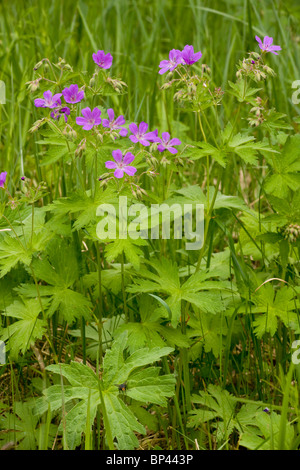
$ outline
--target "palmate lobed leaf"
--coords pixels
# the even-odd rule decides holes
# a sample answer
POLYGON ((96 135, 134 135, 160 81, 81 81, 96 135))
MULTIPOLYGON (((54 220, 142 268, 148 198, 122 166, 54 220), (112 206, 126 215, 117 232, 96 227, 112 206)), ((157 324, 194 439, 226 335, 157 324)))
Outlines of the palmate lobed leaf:
MULTIPOLYGON (((8 316, 17 320, 1 331, 1 340, 7 343, 7 348, 10 352, 11 359, 15 359, 18 357, 19 353, 24 354, 37 339, 42 339, 46 330, 46 323, 44 319, 39 318, 42 309, 39 301, 36 297, 35 299, 30 299, 16 300, 2 312, 2 315, 8 316)), ((47 308, 48 301, 44 299, 42 303, 44 309, 47 308)))
POLYGON ((294 299, 296 294, 292 288, 284 286, 279 290, 275 291, 271 283, 271 281, 260 288, 253 297, 256 306, 252 309, 252 313, 261 313, 261 315, 255 318, 254 325, 256 335, 260 338, 266 333, 269 332, 273 337, 276 332, 278 327, 278 321, 281 320, 288 328, 292 323, 297 321, 297 314, 295 311, 297 304, 294 299))
POLYGON ((116 396, 112 394, 108 394, 104 393, 104 399, 109 422, 111 427, 113 438, 117 440, 119 450, 129 450, 138 447, 139 442, 134 433, 135 432, 142 434, 146 433, 144 426, 139 423, 129 407, 125 405, 125 403, 116 396))
POLYGON ((44 166, 49 165, 55 163, 61 159, 67 161, 71 160, 73 154, 76 149, 76 144, 60 136, 59 134, 57 135, 52 134, 53 137, 47 138, 43 140, 37 141, 36 144, 46 146, 47 148, 46 152, 41 152, 42 158, 40 162, 40 166, 44 166))
POLYGON ((97 209, 102 204, 110 204, 114 205, 118 203, 116 192, 112 189, 108 189, 104 191, 98 187, 94 194, 90 190, 86 191, 80 191, 76 192, 70 196, 55 200, 46 210, 54 213, 55 214, 74 214, 75 218, 73 230, 79 230, 90 225, 96 224, 99 220, 97 216, 97 209))
POLYGON ((25 248, 19 240, 10 236, 6 236, 3 240, 0 241, 0 277, 3 277, 13 268, 20 262, 29 267, 32 257, 32 253, 25 248))
POLYGON ((1 447, 7 443, 12 442, 16 445, 18 450, 36 450, 36 426, 38 422, 38 418, 32 414, 32 404, 25 402, 15 402, 13 408, 14 408, 12 413, 6 412, 0 415, 0 443, 1 447))
POLYGON ((127 383, 128 386, 127 395, 135 400, 145 403, 152 403, 163 406, 167 406, 167 398, 172 396, 174 392, 174 388, 176 381, 174 376, 169 374, 169 375, 159 376, 160 369, 157 367, 150 367, 145 370, 134 372, 130 377, 127 383))
POLYGON ((143 252, 140 247, 147 244, 146 240, 139 239, 137 240, 132 240, 129 238, 124 239, 117 239, 113 241, 106 245, 105 250, 106 258, 109 263, 117 261, 120 255, 124 254, 127 260, 135 269, 139 270, 140 265, 140 261, 143 256, 143 252))
MULTIPOLYGON (((281 421, 281 415, 273 411, 269 414, 262 411, 256 413, 254 426, 250 428, 247 426, 241 434, 240 441, 240 446, 244 447, 250 450, 284 450, 279 447, 280 437, 280 433, 282 424, 281 421)), ((284 441, 285 449, 290 449, 292 448, 295 435, 292 424, 288 421, 284 422, 285 432, 285 436, 284 441)))
POLYGON ((59 428, 61 432, 65 432, 65 436, 69 448, 73 449, 80 445, 82 433, 86 430, 87 425, 91 427, 95 417, 98 405, 102 406, 100 388, 101 386, 106 411, 113 438, 117 441, 119 449, 133 449, 138 446, 138 441, 134 433, 145 433, 145 428, 138 421, 130 409, 119 396, 118 384, 128 381, 128 395, 144 401, 149 387, 148 401, 159 404, 166 403, 166 399, 174 394, 175 379, 172 375, 159 376, 160 369, 156 367, 141 368, 159 360, 164 356, 172 352, 173 348, 155 348, 151 349, 145 348, 138 350, 127 358, 123 357, 127 346, 127 335, 125 331, 113 344, 111 349, 106 352, 103 363, 103 381, 86 365, 75 362, 68 364, 55 364, 48 366, 47 370, 63 376, 67 379, 70 385, 53 385, 43 391, 44 397, 36 400, 35 413, 39 415, 47 411, 49 402, 52 411, 57 411, 62 407, 68 408, 66 415, 59 428), (87 409, 90 413, 90 422, 87 423, 87 409), (69 409, 70 405, 75 402, 74 406, 69 409))
MULTIPOLYGON (((174 203, 185 204, 203 204, 205 209, 207 209, 207 198, 201 188, 197 185, 192 185, 175 191, 176 195, 173 195, 167 202, 170 204, 174 203)), ((214 206, 214 210, 220 209, 225 208, 223 209, 239 210, 244 212, 249 210, 246 205, 242 199, 236 196, 226 195, 218 191, 215 201, 214 206)), ((211 206, 215 189, 212 185, 210 188, 210 195, 209 206, 211 206)))
POLYGON ((195 273, 185 282, 181 286, 177 265, 169 260, 163 259, 159 261, 147 261, 147 264, 155 270, 157 274, 149 270, 141 269, 139 272, 139 278, 135 279, 135 283, 127 287, 127 292, 138 293, 152 292, 155 293, 162 293, 167 295, 166 302, 172 312, 171 324, 175 329, 180 319, 181 311, 181 301, 184 300, 192 304, 200 309, 204 312, 216 313, 222 310, 223 306, 221 292, 227 290, 230 286, 226 283, 215 281, 206 281, 205 279, 214 276, 207 273, 195 273), (144 277, 150 279, 140 279, 144 277))
POLYGON ((218 386, 210 384, 206 391, 202 391, 197 395, 192 395, 192 402, 196 405, 202 406, 190 412, 190 417, 188 421, 188 426, 196 429, 204 423, 211 421, 210 425, 216 429, 216 435, 218 442, 228 438, 235 429, 241 434, 255 430, 257 417, 265 415, 260 404, 256 402, 244 404, 239 410, 237 407, 238 399, 227 391, 218 386))
POLYGON ((288 198, 290 191, 297 191, 300 187, 300 165, 299 161, 300 151, 300 135, 296 134, 288 137, 280 155, 278 156, 274 155, 274 162, 270 161, 269 162, 273 167, 274 173, 266 178, 265 185, 265 190, 267 193, 283 199, 288 198))

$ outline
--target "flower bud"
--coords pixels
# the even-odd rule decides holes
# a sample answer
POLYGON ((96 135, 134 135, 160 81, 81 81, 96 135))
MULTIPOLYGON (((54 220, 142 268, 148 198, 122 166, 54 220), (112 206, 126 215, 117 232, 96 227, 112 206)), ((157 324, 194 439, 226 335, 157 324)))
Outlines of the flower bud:
POLYGON ((39 69, 42 65, 43 64, 43 60, 40 61, 35 65, 33 70, 35 71, 39 69))

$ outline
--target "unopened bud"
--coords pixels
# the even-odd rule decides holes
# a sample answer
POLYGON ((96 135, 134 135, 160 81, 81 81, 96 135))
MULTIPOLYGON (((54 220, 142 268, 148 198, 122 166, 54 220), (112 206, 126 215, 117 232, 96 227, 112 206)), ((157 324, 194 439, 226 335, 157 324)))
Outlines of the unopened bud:
POLYGON ((39 61, 34 67, 35 72, 37 70, 42 66, 43 62, 43 60, 39 61))

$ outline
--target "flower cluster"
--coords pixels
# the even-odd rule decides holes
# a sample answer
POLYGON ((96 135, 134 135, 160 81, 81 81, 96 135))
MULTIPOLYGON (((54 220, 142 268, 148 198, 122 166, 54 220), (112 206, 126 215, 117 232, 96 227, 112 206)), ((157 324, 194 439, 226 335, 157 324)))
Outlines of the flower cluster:
MULTIPOLYGON (((140 144, 145 147, 147 147, 154 143, 158 144, 156 149, 160 152, 167 150, 172 154, 176 154, 178 151, 174 146, 180 145, 181 141, 177 138, 171 138, 169 132, 163 132, 161 139, 158 135, 158 130, 148 132, 148 124, 142 121, 139 125, 132 123, 128 126, 132 134, 129 138, 133 144, 140 144)), ((131 152, 127 152, 124 156, 119 148, 111 153, 115 161, 107 161, 105 165, 107 169, 114 169, 114 177, 119 178, 123 178, 125 172, 129 176, 133 176, 138 169, 129 165, 134 161, 135 157, 131 152)))
POLYGON ((187 65, 191 65, 198 61, 203 56, 201 51, 194 53, 194 48, 190 45, 186 45, 182 51, 176 49, 172 49, 169 53, 169 59, 161 61, 159 65, 160 69, 159 74, 164 74, 164 73, 173 71, 178 65, 182 64, 187 65))
POLYGON ((34 100, 35 107, 49 108, 54 110, 51 113, 51 117, 56 120, 57 120, 63 115, 66 123, 70 114, 70 108, 67 106, 62 106, 61 97, 63 97, 66 103, 70 104, 74 104, 78 103, 84 99, 84 91, 79 89, 78 84, 72 84, 69 88, 65 88, 62 93, 58 93, 53 95, 49 89, 43 93, 43 98, 38 98, 34 100))
POLYGON ((275 74, 272 68, 265 64, 261 55, 255 52, 250 52, 248 57, 239 62, 238 66, 237 77, 243 76, 247 76, 254 80, 254 81, 259 82, 266 79, 268 74, 274 76, 275 74))
MULTIPOLYGON (((81 116, 76 116, 76 124, 86 132, 101 124, 104 130, 103 134, 109 134, 114 139, 118 136, 124 137, 128 136, 128 129, 124 128, 125 120, 123 115, 116 117, 113 108, 107 109, 107 118, 101 119, 101 111, 97 106, 93 109, 86 107, 81 110, 81 116)), ((177 91, 178 99, 190 99, 197 104, 201 101, 202 109, 210 105, 219 103, 224 92, 218 87, 213 92, 209 91, 207 74, 202 65, 202 76, 187 74, 184 78, 179 71, 181 79, 176 81, 184 81, 186 89, 177 91)), ((129 139, 133 145, 138 144, 143 147, 149 147, 160 152, 167 151, 172 154, 177 154, 176 146, 181 145, 181 141, 176 137, 172 138, 168 132, 163 132, 160 138, 158 134, 158 130, 150 131, 147 123, 143 121, 138 124, 132 123, 128 125, 130 133, 129 139)), ((62 105, 62 96, 67 104, 75 105, 85 99, 85 92, 75 83, 60 92, 53 95, 50 90, 44 92, 43 98, 39 98, 34 101, 35 107, 51 108, 51 118, 58 120, 62 116, 67 124, 70 108, 62 105)), ((202 58, 202 51, 194 52, 193 46, 187 44, 183 50, 173 49, 169 51, 169 60, 162 60, 159 65, 159 74, 173 71, 179 66, 191 66, 202 58)), ((131 165, 136 157, 129 151, 124 153, 119 149, 112 151, 113 160, 106 161, 105 165, 107 169, 114 170, 113 176, 119 179, 124 177, 124 175, 133 176, 138 169, 131 165)), ((252 52, 247 59, 240 62, 240 69, 236 75, 247 74, 257 81, 272 73, 272 69, 268 68, 263 62, 259 54, 252 52)), ((110 69, 114 57, 110 54, 100 50, 93 54, 93 60, 97 66, 103 69, 110 69)), ((259 47, 263 52, 269 52, 278 55, 277 51, 281 50, 280 46, 273 45, 273 38, 265 36, 263 40, 256 36, 259 47)), ((259 103, 257 107, 252 108, 255 118, 254 124, 258 125, 261 121, 262 108, 259 103)), ((0 187, 4 187, 6 172, 0 174, 0 187)), ((82 139, 80 148, 84 148, 85 144, 86 139, 82 139)))

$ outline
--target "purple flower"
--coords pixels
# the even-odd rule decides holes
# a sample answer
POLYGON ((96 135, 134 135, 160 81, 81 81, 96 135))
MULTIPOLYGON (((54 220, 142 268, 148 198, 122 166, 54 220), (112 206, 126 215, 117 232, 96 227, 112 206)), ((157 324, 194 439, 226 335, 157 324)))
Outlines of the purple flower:
POLYGON ((114 174, 115 178, 122 178, 124 175, 124 171, 128 176, 133 176, 137 170, 135 167, 129 165, 133 162, 133 161, 135 157, 134 156, 131 152, 127 152, 123 157, 121 150, 117 149, 119 150, 116 150, 112 151, 112 155, 115 161, 107 161, 105 164, 106 168, 111 169, 115 169, 114 174))
POLYGON ((51 112, 51 117, 56 120, 59 120, 61 116, 65 116, 64 117, 66 123, 68 121, 68 117, 70 114, 70 108, 66 107, 61 107, 63 108, 58 108, 51 112))
POLYGON ((170 153, 175 154, 179 151, 178 150, 172 147, 175 145, 179 145, 182 143, 181 142, 178 138, 174 138, 170 140, 170 134, 167 132, 163 132, 162 135, 162 139, 158 139, 160 140, 160 143, 157 148, 160 152, 163 152, 164 150, 168 150, 170 153))
POLYGON ((268 407, 266 407, 266 409, 265 407, 263 411, 267 413, 269 413, 269 411, 270 411, 268 407))
POLYGON ((3 188, 6 180, 7 174, 7 172, 3 172, 1 173, 0 174, 0 187, 3 188))
POLYGON ((84 91, 78 89, 78 85, 76 84, 72 85, 71 84, 69 88, 65 88, 62 92, 64 98, 67 103, 77 103, 84 99, 84 91))
POLYGON ((105 54, 103 50, 99 50, 97 53, 93 53, 93 59, 96 64, 101 68, 105 69, 109 69, 111 67, 113 58, 111 54, 109 53, 105 54))
POLYGON ((148 124, 144 122, 140 122, 139 127, 134 123, 129 124, 129 128, 133 135, 129 136, 129 139, 134 143, 140 142, 141 144, 145 146, 149 146, 151 142, 159 142, 160 140, 158 137, 158 132, 157 130, 152 132, 147 132, 148 126, 148 124))
POLYGON ((81 112, 83 117, 76 117, 76 121, 77 125, 82 126, 83 126, 83 130, 90 130, 95 126, 99 125, 101 122, 100 114, 101 116, 101 110, 97 108, 97 107, 93 109, 93 111, 88 107, 87 107, 81 110, 81 112))
POLYGON ((190 65, 191 65, 198 61, 202 56, 202 52, 200 51, 196 53, 194 53, 194 49, 193 46, 187 45, 186 45, 181 53, 181 56, 185 64, 190 65))
POLYGON ((107 128, 108 127, 112 130, 118 130, 120 129, 119 135, 123 136, 123 137, 127 135, 128 132, 129 131, 121 126, 125 124, 125 119, 123 115, 121 115, 115 119, 114 118, 114 113, 113 109, 109 108, 107 112, 109 119, 103 119, 102 122, 103 127, 107 128))
POLYGON ((280 46, 272 45, 273 41, 273 38, 271 37, 265 36, 263 42, 263 44, 261 40, 258 36, 254 36, 257 41, 261 50, 268 52, 270 52, 276 55, 278 55, 279 54, 275 51, 280 51, 281 49, 281 47, 280 46))
POLYGON ((163 74, 168 71, 173 71, 179 64, 183 62, 181 55, 181 51, 176 49, 172 49, 169 53, 169 60, 164 60, 160 62, 159 66, 161 69, 158 74, 163 74))
POLYGON ((51 108, 55 108, 61 105, 61 101, 60 98, 62 95, 62 93, 58 93, 54 95, 51 94, 53 93, 49 90, 43 93, 44 99, 39 98, 35 99, 34 103, 36 107, 51 108))

